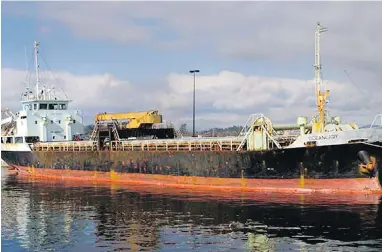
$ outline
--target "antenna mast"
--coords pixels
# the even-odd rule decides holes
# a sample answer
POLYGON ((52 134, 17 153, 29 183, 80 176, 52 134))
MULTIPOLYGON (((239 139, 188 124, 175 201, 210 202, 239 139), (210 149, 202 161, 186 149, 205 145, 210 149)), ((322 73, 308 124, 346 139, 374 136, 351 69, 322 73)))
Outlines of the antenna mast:
POLYGON ((36 98, 39 99, 39 88, 40 82, 39 73, 38 56, 39 51, 38 50, 39 43, 36 41, 34 41, 34 54, 35 62, 36 78, 36 98))
MULTIPOLYGON (((25 62, 26 72, 28 75, 28 66, 27 55, 27 51, 26 46, 24 46, 25 62)), ((27 94, 29 97, 29 93, 30 87, 29 82, 27 79, 27 94)))
POLYGON ((327 28, 321 26, 319 22, 318 21, 315 36, 315 81, 316 101, 318 109, 319 115, 319 125, 318 130, 319 132, 323 132, 325 121, 325 113, 324 115, 325 108, 324 108, 326 101, 327 96, 328 96, 330 91, 326 89, 325 93, 322 93, 321 88, 322 83, 321 76, 321 72, 320 51, 320 34, 327 31, 327 28))

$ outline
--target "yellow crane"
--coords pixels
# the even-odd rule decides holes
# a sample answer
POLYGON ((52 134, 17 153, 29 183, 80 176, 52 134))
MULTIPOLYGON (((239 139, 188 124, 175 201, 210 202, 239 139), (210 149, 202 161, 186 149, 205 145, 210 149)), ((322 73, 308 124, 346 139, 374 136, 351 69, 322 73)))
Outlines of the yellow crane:
POLYGON ((95 121, 98 122, 104 121, 121 120, 128 120, 128 122, 126 126, 126 128, 145 128, 150 127, 155 123, 162 123, 162 117, 157 110, 152 110, 148 111, 135 112, 119 113, 101 113, 96 115, 95 117, 95 121))

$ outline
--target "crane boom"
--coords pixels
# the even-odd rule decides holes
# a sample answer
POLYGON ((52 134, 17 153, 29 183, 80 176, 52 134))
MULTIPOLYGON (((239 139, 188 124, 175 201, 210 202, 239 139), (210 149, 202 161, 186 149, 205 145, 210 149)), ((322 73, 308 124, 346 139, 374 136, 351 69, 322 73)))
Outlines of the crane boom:
POLYGON ((151 126, 155 123, 162 123, 162 117, 157 110, 151 110, 149 111, 136 112, 116 113, 101 113, 96 115, 95 117, 95 121, 98 122, 103 121, 122 120, 126 120, 130 121, 127 124, 126 128, 140 128, 144 127, 151 126))

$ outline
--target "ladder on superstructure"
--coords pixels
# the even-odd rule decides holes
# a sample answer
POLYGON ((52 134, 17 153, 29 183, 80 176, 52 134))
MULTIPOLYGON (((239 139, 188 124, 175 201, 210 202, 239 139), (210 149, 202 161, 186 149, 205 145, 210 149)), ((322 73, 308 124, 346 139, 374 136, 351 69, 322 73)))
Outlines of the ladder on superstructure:
POLYGON ((118 124, 117 122, 113 120, 112 133, 114 134, 114 138, 116 141, 120 140, 118 130, 118 124))
MULTIPOLYGON (((95 141, 98 139, 98 135, 100 123, 101 122, 97 121, 96 122, 93 129, 92 133, 90 137, 90 140, 95 141)), ((115 140, 119 140, 120 139, 119 137, 118 128, 118 124, 117 122, 113 120, 112 123, 112 132, 114 136, 115 140)))
POLYGON ((98 137, 99 123, 97 120, 94 126, 93 130, 90 137, 90 140, 95 141, 96 141, 98 137))

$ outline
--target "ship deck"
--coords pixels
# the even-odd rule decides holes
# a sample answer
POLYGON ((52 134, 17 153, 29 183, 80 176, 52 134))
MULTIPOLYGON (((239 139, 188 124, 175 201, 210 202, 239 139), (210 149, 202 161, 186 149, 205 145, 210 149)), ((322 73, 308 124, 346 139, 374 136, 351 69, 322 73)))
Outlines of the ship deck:
MULTIPOLYGON (((196 151, 194 150, 203 151, 234 151, 238 150, 243 141, 243 137, 226 137, 222 138, 213 137, 209 138, 186 138, 159 140, 127 140, 111 141, 108 146, 110 151, 196 151)), ((99 150, 97 141, 70 141, 66 142, 40 142, 33 145, 33 151, 95 151, 99 150)))

